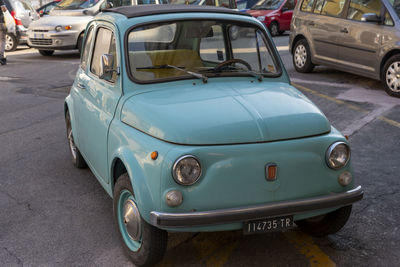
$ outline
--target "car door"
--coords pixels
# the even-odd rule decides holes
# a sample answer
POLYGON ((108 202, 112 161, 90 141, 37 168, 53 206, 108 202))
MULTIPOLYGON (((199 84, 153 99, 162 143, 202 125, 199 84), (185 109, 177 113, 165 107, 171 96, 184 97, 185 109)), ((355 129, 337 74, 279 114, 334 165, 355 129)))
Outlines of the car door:
POLYGON ((363 0, 349 0, 349 6, 347 12, 346 20, 339 23, 341 30, 339 57, 343 65, 351 71, 357 70, 357 71, 366 73, 370 72, 372 73, 379 72, 379 51, 381 43, 382 29, 383 27, 381 23, 373 22, 366 22, 362 21, 362 16, 367 13, 374 13, 380 18, 383 10, 382 7, 381 0, 371 0, 367 1, 363 0))
POLYGON ((94 31, 94 35, 92 51, 88 60, 86 70, 79 73, 77 83, 79 87, 80 100, 77 114, 79 123, 78 132, 79 130, 79 147, 89 165, 97 177, 101 178, 104 182, 108 183, 109 179, 107 155, 107 144, 109 127, 115 114, 115 110, 122 93, 121 86, 121 82, 117 71, 120 60, 120 52, 118 48, 116 34, 111 25, 103 24, 97 26, 94 31), (108 81, 100 78, 101 58, 103 54, 110 54, 114 56, 114 73, 112 79, 108 81))
POLYGON ((292 18, 293 12, 295 5, 295 0, 287 0, 284 4, 281 9, 281 13, 279 17, 280 31, 290 30, 290 23, 292 18))
POLYGON ((312 48, 314 51, 314 56, 316 63, 319 61, 333 63, 337 61, 338 51, 338 43, 340 35, 340 28, 338 23, 341 19, 344 6, 346 0, 316 0, 312 14, 307 15, 308 19, 305 23, 308 28, 312 41, 312 48))

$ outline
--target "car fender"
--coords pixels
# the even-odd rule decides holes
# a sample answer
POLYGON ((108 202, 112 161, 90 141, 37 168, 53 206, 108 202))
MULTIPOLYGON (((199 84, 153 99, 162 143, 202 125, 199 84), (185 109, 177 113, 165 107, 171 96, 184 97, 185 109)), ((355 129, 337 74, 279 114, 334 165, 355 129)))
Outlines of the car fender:
POLYGON ((142 168, 136 158, 132 149, 127 146, 124 146, 119 148, 113 153, 112 158, 110 171, 111 183, 111 196, 113 197, 114 191, 113 193, 115 182, 118 177, 114 177, 114 168, 116 163, 119 159, 124 165, 129 176, 134 193, 137 205, 141 215, 148 223, 149 219, 149 215, 151 211, 156 210, 158 205, 156 204, 157 200, 155 200, 152 196, 151 186, 150 185, 145 178, 145 174, 143 173, 142 168))

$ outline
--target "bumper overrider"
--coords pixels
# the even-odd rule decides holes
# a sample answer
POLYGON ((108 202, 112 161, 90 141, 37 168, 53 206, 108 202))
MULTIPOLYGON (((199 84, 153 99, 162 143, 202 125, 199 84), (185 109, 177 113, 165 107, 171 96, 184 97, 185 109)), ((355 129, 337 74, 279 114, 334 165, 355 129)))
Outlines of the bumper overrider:
POLYGON ((152 211, 150 214, 150 223, 157 227, 168 228, 204 226, 240 222, 278 216, 291 215, 338 207, 346 206, 362 199, 364 194, 361 185, 351 190, 340 193, 332 193, 328 195, 321 196, 296 200, 285 201, 266 204, 235 208, 185 213, 167 213, 152 211))

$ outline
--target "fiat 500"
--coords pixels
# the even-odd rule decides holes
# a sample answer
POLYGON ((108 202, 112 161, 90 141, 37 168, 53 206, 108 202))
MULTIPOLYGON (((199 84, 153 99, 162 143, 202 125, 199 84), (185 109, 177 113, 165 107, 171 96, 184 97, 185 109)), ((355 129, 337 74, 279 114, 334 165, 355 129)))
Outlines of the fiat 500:
POLYGON ((65 104, 67 135, 74 165, 79 168, 88 166, 113 200, 115 223, 125 251, 136 265, 150 265, 159 261, 165 252, 168 232, 219 231, 241 229, 246 234, 260 233, 279 230, 297 226, 311 235, 322 236, 334 233, 341 229, 348 219, 354 202, 360 200, 364 194, 360 186, 354 186, 348 141, 329 122, 320 110, 300 92, 292 86, 267 29, 261 22, 244 13, 222 8, 172 5, 116 7, 97 16, 87 27, 82 51, 80 68, 65 104), (233 40, 230 36, 232 26, 248 33, 233 40))

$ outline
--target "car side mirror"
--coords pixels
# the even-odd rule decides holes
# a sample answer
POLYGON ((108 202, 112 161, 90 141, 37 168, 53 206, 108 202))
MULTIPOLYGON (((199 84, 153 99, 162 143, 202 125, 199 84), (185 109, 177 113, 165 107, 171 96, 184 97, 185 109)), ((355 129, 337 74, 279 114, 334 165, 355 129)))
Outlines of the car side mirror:
POLYGON ((361 21, 366 22, 373 22, 377 23, 381 22, 381 18, 374 13, 366 13, 362 16, 361 21))
POLYGON ((114 62, 114 56, 110 54, 103 54, 101 57, 100 69, 100 73, 99 78, 108 81, 112 80, 113 73, 116 72, 118 73, 118 70, 114 69, 113 70, 114 62))

